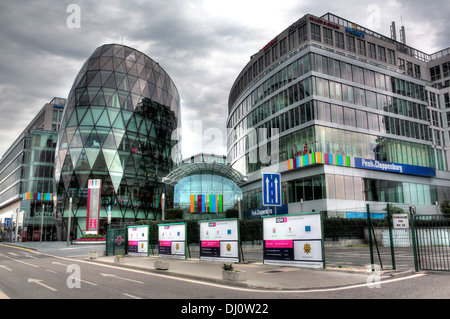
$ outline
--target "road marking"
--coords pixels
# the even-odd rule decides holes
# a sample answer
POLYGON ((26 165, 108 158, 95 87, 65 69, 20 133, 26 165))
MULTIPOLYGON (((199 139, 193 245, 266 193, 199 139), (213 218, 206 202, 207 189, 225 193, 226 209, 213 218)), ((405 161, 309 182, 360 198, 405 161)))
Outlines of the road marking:
POLYGON ((14 261, 25 264, 29 266, 36 267, 34 268, 38 268, 40 267, 32 264, 29 264, 29 263, 19 260, 6 256, 4 257, 14 261))
POLYGON ((143 284, 143 282, 141 281, 139 281, 131 279, 120 277, 117 276, 112 274, 107 274, 101 273, 102 276, 107 277, 111 277, 115 278, 129 281, 138 283, 143 284))
POLYGON ((138 299, 142 299, 142 298, 131 295, 131 294, 124 293, 122 294, 131 298, 138 299))
POLYGON ((9 271, 13 271, 11 269, 3 265, 0 265, 0 268, 3 268, 9 271))
POLYGON ((36 283, 40 285, 41 285, 41 286, 53 291, 57 291, 57 289, 51 287, 45 284, 44 285, 41 281, 43 280, 33 279, 29 278, 28 281, 28 283, 36 283))
POLYGON ((23 250, 31 252, 35 252, 36 251, 24 248, 11 245, 4 244, 0 244, 0 246, 2 246, 12 248, 23 250))

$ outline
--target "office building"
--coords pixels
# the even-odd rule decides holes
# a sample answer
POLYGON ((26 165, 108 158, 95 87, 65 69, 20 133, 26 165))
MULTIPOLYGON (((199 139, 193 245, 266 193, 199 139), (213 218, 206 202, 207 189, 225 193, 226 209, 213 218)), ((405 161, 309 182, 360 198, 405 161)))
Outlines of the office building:
POLYGON ((328 216, 352 217, 355 212, 364 212, 367 204, 381 211, 389 202, 404 207, 415 206, 418 214, 439 214, 439 204, 450 195, 449 151, 450 89, 450 47, 431 55, 406 45, 405 29, 401 27, 401 36, 398 42, 394 23, 391 27, 392 33, 390 38, 330 13, 319 17, 307 14, 280 33, 254 54, 235 80, 229 96, 227 158, 232 167, 249 178, 242 186, 245 211, 263 210, 261 199, 261 172, 266 171, 281 173, 283 207, 278 211, 292 213, 313 210, 327 212, 328 216))

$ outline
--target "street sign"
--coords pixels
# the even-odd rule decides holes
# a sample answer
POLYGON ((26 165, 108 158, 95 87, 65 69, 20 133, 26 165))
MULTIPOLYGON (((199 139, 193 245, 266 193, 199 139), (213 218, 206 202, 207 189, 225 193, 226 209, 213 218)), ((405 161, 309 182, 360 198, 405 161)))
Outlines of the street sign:
POLYGON ((408 229, 409 227, 409 218, 408 214, 394 214, 392 215, 393 227, 395 229, 408 229))
POLYGON ((267 173, 262 173, 262 190, 263 206, 282 206, 281 181, 281 176, 277 173, 273 174, 267 173))

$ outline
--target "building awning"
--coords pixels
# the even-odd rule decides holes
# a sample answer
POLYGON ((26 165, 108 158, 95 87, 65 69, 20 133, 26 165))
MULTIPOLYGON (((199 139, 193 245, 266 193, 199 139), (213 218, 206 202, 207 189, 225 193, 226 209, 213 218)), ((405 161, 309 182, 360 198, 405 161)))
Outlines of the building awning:
POLYGON ((229 179, 239 185, 247 180, 247 177, 243 175, 228 165, 214 162, 210 163, 204 162, 199 163, 189 163, 183 164, 179 167, 174 170, 165 177, 162 178, 162 182, 174 186, 183 178, 189 176, 193 175, 208 174, 221 176, 229 179))

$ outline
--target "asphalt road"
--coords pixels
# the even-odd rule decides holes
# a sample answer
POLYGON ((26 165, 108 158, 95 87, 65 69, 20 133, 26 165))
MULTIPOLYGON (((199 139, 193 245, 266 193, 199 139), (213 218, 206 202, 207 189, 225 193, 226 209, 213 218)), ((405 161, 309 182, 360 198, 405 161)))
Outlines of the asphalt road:
POLYGON ((216 316, 220 308, 222 312, 237 310, 230 305, 246 302, 271 305, 270 311, 284 309, 285 304, 279 300, 338 299, 407 299, 411 298, 432 299, 450 299, 450 272, 421 273, 415 276, 384 282, 375 288, 355 287, 305 291, 273 291, 234 287, 130 269, 87 261, 69 257, 49 255, 45 253, 0 245, 0 294, 0 298, 23 299, 100 299, 107 300, 130 299, 157 299, 164 304, 163 300, 176 300, 167 311, 182 314, 183 307, 208 304, 212 300, 216 300, 216 316), (278 300, 274 307, 269 300, 278 300))

